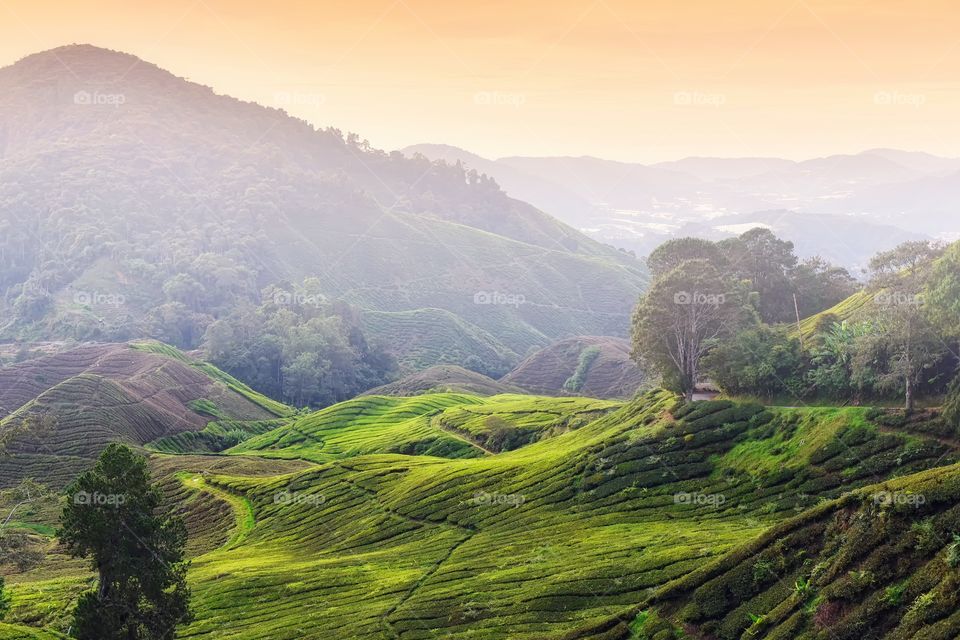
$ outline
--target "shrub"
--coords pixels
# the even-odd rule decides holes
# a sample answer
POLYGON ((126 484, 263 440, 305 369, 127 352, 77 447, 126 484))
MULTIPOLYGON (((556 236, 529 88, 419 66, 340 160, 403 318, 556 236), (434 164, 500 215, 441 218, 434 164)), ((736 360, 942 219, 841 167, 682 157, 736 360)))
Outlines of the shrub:
POLYGON ((956 568, 960 565, 960 535, 954 534, 952 543, 947 546, 947 556, 946 561, 949 567, 956 568))

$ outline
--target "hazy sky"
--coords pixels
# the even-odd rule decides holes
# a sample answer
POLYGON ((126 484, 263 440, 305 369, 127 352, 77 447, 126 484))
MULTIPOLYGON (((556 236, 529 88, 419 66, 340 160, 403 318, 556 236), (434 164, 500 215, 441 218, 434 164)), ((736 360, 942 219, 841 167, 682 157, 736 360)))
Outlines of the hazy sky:
POLYGON ((461 146, 491 158, 508 155, 588 155, 645 162, 694 155, 772 155, 799 158, 885 146, 960 156, 960 9, 950 1, 836 0, 581 0, 459 2, 452 0, 232 0, 96 1, 0 0, 0 64, 6 65, 30 53, 77 41, 126 51, 221 92, 275 106, 320 125, 358 132, 377 146, 391 149, 418 142, 440 142, 461 146))

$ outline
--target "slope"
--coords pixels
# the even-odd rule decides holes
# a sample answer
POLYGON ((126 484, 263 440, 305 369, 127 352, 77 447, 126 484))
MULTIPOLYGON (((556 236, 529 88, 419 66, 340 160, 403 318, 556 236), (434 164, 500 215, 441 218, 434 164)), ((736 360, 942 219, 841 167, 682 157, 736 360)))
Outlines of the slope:
POLYGON ((206 318, 224 316, 241 303, 257 302, 267 285, 294 286, 309 277, 318 278, 324 294, 372 311, 403 312, 439 307, 494 336, 504 336, 500 351, 521 353, 569 333, 623 333, 630 309, 647 280, 641 263, 504 194, 495 182, 459 167, 377 151, 359 138, 333 129, 318 130, 279 111, 219 95, 126 54, 78 44, 34 55, 0 71, 0 292, 0 334, 37 339, 53 336, 102 341, 130 339, 165 326, 180 346, 197 346, 206 318), (525 296, 524 305, 475 305, 480 291, 525 296), (61 186, 51 193, 51 179, 61 186))
POLYGON ((290 410, 225 377, 210 376, 210 365, 192 363, 181 353, 159 344, 100 344, 81 347, 0 369, 0 431, 7 455, 0 457, 0 485, 9 486, 28 476, 54 486, 62 486, 81 470, 88 467, 106 444, 117 440, 139 446, 160 438, 188 432, 201 432, 219 420, 257 430, 275 427, 290 410))
MULTIPOLYGON (((241 540, 194 557, 190 577, 198 619, 181 634, 186 638, 505 638, 524 640, 593 637, 627 637, 633 614, 652 592, 698 571, 767 530, 855 490, 958 460, 955 449, 935 439, 880 431, 863 408, 766 411, 757 406, 719 402, 679 405, 671 394, 651 392, 595 420, 508 452, 466 459, 386 454, 337 456, 314 468, 282 471, 276 476, 239 473, 245 465, 263 462, 237 456, 234 471, 210 469, 209 458, 165 457, 166 473, 178 477, 187 495, 243 496, 252 520, 241 540)), ((308 418, 341 442, 374 443, 386 429, 432 415, 439 402, 450 406, 443 412, 480 409, 487 401, 444 395, 392 400, 388 408, 347 407, 358 417, 336 424, 330 409, 308 418)), ((31 581, 29 574, 14 579, 15 620, 43 625, 44 615, 31 607, 25 596, 42 587, 64 608, 69 605, 69 588, 83 577, 31 581)), ((555 409, 570 399, 543 399, 555 409)))
POLYGON ((482 395, 494 395, 506 393, 518 393, 520 389, 497 381, 485 375, 453 365, 436 365, 414 374, 406 376, 394 382, 368 391, 363 395, 380 395, 411 396, 431 392, 452 392, 482 395))
POLYGON ((532 393, 559 395, 569 394, 606 398, 630 398, 644 385, 645 377, 631 357, 631 344, 625 339, 590 336, 582 336, 557 342, 529 356, 512 371, 502 378, 501 382, 520 387, 532 393))

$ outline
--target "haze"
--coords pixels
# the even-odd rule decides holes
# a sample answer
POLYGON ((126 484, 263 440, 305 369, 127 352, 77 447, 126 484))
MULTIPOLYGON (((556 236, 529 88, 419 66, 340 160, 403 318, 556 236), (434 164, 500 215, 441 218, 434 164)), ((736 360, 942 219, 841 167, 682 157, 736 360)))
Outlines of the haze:
POLYGON ((759 1, 656 3, 618 0, 460 3, 406 0, 363 0, 347 3, 174 0, 163 3, 86 2, 81 3, 17 0, 0 3, 0 66, 29 54, 75 41, 130 52, 220 92, 282 108, 317 125, 359 132, 378 147, 391 149, 428 141, 454 144, 488 157, 516 155, 587 155, 645 163, 694 155, 743 156, 766 155, 798 159, 883 146, 960 156, 958 72, 958 11, 948 1, 896 2, 759 1))

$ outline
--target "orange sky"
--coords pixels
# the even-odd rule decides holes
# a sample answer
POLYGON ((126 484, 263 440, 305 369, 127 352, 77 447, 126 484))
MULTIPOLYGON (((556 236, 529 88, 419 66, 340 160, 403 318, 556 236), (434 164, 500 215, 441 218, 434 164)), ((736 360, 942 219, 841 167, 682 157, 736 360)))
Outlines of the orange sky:
POLYGON ((799 158, 885 146, 960 156, 960 7, 950 1, 838 0, 582 0, 457 2, 453 0, 231 0, 98 1, 0 0, 0 64, 9 64, 26 54, 77 41, 126 51, 224 93, 278 107, 320 125, 354 131, 387 150, 418 142, 441 142, 464 147, 483 155, 588 155, 646 162, 695 155, 772 155, 799 158))

